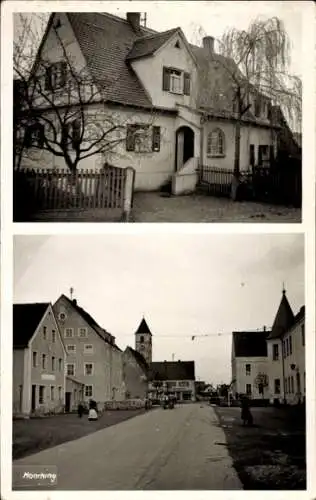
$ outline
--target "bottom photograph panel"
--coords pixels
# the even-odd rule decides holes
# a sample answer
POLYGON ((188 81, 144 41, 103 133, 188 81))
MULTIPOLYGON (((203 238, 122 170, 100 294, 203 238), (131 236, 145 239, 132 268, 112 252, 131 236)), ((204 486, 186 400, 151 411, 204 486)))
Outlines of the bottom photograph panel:
POLYGON ((12 489, 19 490, 306 490, 305 407, 305 341, 304 234, 118 234, 92 235, 14 236, 13 369, 13 409, 12 489))

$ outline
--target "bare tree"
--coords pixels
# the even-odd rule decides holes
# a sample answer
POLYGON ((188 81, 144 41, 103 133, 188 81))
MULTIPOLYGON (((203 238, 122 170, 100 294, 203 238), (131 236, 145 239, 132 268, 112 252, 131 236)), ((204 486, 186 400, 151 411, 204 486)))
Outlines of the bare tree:
MULTIPOLYGON (((268 108, 268 117, 272 126, 275 120, 274 110, 279 106, 287 118, 291 121, 295 120, 297 125, 301 126, 301 118, 302 84, 300 78, 289 73, 290 57, 290 40, 280 19, 275 17, 265 20, 258 19, 252 22, 247 31, 233 28, 226 31, 221 39, 217 41, 217 52, 214 56, 215 65, 223 68, 224 75, 220 82, 220 88, 213 86, 218 84, 218 80, 212 75, 208 83, 216 101, 221 101, 222 97, 226 98, 236 120, 235 137, 234 178, 232 196, 236 200, 240 174, 240 135, 242 122, 248 110, 252 111, 254 115, 258 115, 257 111, 264 102, 268 108)), ((204 32, 200 27, 194 36, 199 36, 204 32)))
MULTIPOLYGON (((126 140, 126 125, 129 120, 120 113, 109 109, 106 97, 108 89, 117 83, 120 75, 115 75, 110 82, 96 81, 87 67, 78 67, 78 63, 68 49, 67 45, 61 38, 56 24, 51 25, 62 54, 62 60, 55 64, 38 56, 34 57, 35 48, 39 43, 34 33, 29 43, 30 49, 27 54, 20 48, 31 27, 26 20, 22 20, 23 29, 16 43, 14 61, 14 72, 17 78, 15 111, 16 133, 16 169, 20 166, 22 158, 26 155, 31 156, 34 151, 46 151, 57 157, 63 158, 71 173, 75 175, 79 162, 100 153, 104 159, 121 143, 126 140)), ((145 129, 134 131, 138 138, 145 135, 149 132, 145 129)), ((150 125, 154 114, 150 111, 150 125)))
POLYGON ((258 389, 260 395, 261 393, 263 399, 264 395, 264 390, 269 384, 268 376, 265 373, 259 372, 256 377, 255 381, 255 385, 258 389))

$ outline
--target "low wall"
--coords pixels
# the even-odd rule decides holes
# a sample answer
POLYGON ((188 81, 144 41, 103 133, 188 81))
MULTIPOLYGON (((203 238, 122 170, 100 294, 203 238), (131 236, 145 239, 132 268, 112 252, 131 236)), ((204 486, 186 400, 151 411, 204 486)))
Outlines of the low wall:
POLYGON ((145 408, 145 400, 127 400, 123 401, 108 401, 104 403, 104 410, 127 410, 140 409, 145 408))
POLYGON ((195 191, 198 180, 198 158, 190 158, 185 164, 182 169, 173 175, 172 180, 172 195, 181 195, 190 194, 195 191))

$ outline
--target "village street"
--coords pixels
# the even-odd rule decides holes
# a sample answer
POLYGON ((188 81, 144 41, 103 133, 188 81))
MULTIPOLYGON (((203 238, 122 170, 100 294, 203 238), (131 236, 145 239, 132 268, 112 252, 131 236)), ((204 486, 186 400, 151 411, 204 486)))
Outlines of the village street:
POLYGON ((243 489, 234 469, 225 444, 225 436, 223 430, 219 427, 217 418, 213 408, 206 404, 187 404, 178 406, 172 410, 155 409, 144 414, 76 440, 43 451, 13 462, 13 489, 20 489, 18 475, 25 471, 32 465, 47 466, 52 465, 57 467, 57 489, 65 490, 220 490, 243 489))

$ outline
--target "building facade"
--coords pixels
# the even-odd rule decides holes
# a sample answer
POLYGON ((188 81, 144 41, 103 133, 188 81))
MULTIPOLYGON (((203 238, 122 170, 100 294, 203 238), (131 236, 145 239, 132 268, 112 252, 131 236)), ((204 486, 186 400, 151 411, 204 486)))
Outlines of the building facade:
POLYGON ((192 402, 196 401, 195 378, 195 365, 194 361, 179 361, 176 362, 172 361, 152 362, 150 366, 149 385, 149 398, 156 399, 162 393, 168 393, 174 395, 179 402, 192 402))
POLYGON ((65 394, 66 380, 65 373, 66 351, 53 310, 52 305, 48 303, 36 303, 34 304, 14 304, 13 309, 13 414, 20 414, 27 415, 63 411, 65 400, 65 394))
MULTIPOLYGON (((205 37, 201 47, 189 44, 181 29, 177 28, 160 33, 140 25, 140 13, 127 13, 127 20, 105 13, 55 13, 50 16, 47 29, 39 49, 37 60, 49 64, 50 86, 46 91, 53 93, 55 83, 66 88, 68 78, 62 78, 65 60, 64 51, 79 75, 85 70, 95 84, 97 92, 100 81, 102 91, 87 105, 87 114, 96 117, 105 106, 108 115, 115 124, 118 139, 116 147, 81 160, 78 169, 89 169, 102 168, 106 162, 119 167, 131 166, 136 170, 135 190, 154 190, 159 188, 181 170, 197 164, 198 159, 202 164, 225 169, 232 169, 234 157, 236 118, 231 91, 225 93, 226 99, 219 97, 219 88, 226 89, 230 80, 225 72, 221 57, 215 53, 213 37, 205 37)), ((276 154, 278 126, 272 123, 269 113, 269 103, 261 97, 261 108, 253 101, 252 106, 256 111, 246 113, 241 125, 240 160, 240 170, 248 170, 255 164, 263 164, 276 154)), ((28 150, 23 159, 22 166, 27 167, 67 168, 64 158, 39 147, 38 138, 45 129, 34 130, 37 147, 34 151, 32 132, 27 143, 28 150)), ((47 118, 52 121, 51 111, 40 100, 38 105, 47 118)), ((71 156, 76 153, 70 148, 69 152, 71 156)), ((59 106, 63 104, 61 96, 59 106)))
POLYGON ((83 308, 79 306, 76 300, 71 300, 63 294, 53 306, 55 314, 67 353, 66 368, 66 375, 69 379, 65 396, 68 408, 72 409, 76 406, 78 399, 78 391, 82 390, 80 394, 86 404, 91 398, 101 405, 106 401, 124 399, 122 351, 115 345, 115 338, 98 325, 95 321, 83 308), (74 383, 82 385, 74 388, 74 383))
POLYGON ((126 399, 146 399, 148 395, 148 373, 149 367, 142 354, 128 346, 122 354, 123 358, 123 369, 125 389, 125 395, 126 399))
POLYGON ((305 306, 301 307, 300 311, 295 316, 284 291, 282 297, 273 325, 271 332, 267 340, 268 350, 268 368, 270 375, 269 391, 271 403, 279 402, 277 403, 295 404, 305 401, 306 390, 305 349, 305 306))
POLYGON ((233 332, 232 353, 232 357, 231 361, 232 367, 232 382, 231 391, 234 398, 238 398, 241 395, 246 395, 252 399, 268 399, 268 390, 269 386, 268 382, 269 376, 268 371, 267 344, 266 340, 269 334, 267 330, 262 331, 242 332, 233 332))

